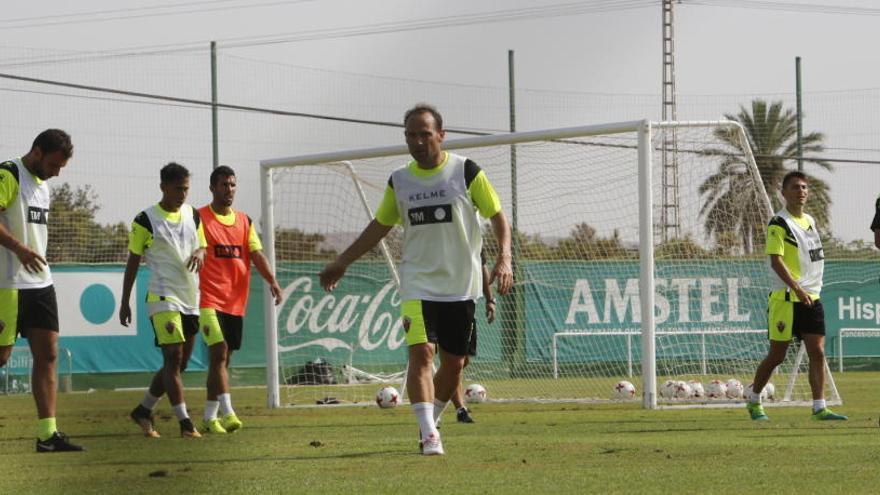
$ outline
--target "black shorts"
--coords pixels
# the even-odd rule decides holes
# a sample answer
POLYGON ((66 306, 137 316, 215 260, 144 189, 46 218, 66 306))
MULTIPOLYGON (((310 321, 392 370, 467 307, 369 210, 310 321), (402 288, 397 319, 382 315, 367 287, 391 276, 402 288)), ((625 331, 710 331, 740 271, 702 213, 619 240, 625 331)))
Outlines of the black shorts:
POLYGON ((794 302, 793 312, 792 331, 794 337, 803 340, 803 334, 826 335, 824 308, 822 304, 821 300, 815 300, 810 307, 800 302, 794 302))
POLYGON ((793 339, 803 340, 803 336, 808 334, 825 336, 826 332, 825 325, 824 309, 821 300, 813 300, 811 307, 799 302, 776 298, 771 294, 768 303, 768 336, 771 341, 789 342, 793 339))
POLYGON ((18 319, 17 326, 19 334, 27 339, 27 330, 32 329, 42 329, 59 332, 57 299, 54 284, 43 288, 33 289, 18 289, 18 319))
POLYGON ((464 356, 476 352, 475 304, 473 300, 466 301, 443 302, 429 301, 421 301, 426 334, 429 342, 436 343, 445 351, 455 355, 464 356))
POLYGON ((238 315, 227 314, 220 311, 216 311, 217 318, 226 343, 229 350, 239 350, 242 342, 243 326, 243 317, 238 315))

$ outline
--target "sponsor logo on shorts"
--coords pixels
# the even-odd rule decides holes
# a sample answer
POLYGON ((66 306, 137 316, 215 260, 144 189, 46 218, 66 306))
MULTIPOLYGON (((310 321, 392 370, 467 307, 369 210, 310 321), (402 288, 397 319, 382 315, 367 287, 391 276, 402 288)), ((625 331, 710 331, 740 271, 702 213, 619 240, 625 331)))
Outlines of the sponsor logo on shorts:
POLYGON ((412 321, 411 317, 405 315, 402 319, 402 324, 405 331, 406 332, 408 332, 410 328, 412 321))
POLYGON ((784 321, 778 321, 776 325, 777 330, 780 332, 784 331, 786 327, 786 325, 784 321))
POLYGON ((172 322, 170 321, 166 323, 165 327, 166 331, 170 334, 174 332, 175 328, 175 324, 172 322))
POLYGON ((210 328, 208 325, 204 325, 202 330, 205 335, 208 336, 210 332, 210 328))

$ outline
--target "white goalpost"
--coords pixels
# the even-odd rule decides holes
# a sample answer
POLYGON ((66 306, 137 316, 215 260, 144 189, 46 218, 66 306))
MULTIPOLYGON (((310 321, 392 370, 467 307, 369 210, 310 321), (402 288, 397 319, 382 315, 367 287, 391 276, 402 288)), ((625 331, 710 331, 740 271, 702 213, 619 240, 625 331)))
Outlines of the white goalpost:
MULTIPOLYGON (((497 322, 488 325, 478 300, 478 350, 465 371, 465 381, 484 384, 492 401, 615 401, 614 387, 620 380, 632 381, 643 408, 727 406, 743 402, 736 392, 722 398, 662 393, 665 383, 739 380, 746 387, 767 350, 766 300, 769 284, 763 242, 771 205, 742 127, 732 121, 654 122, 644 120, 447 140, 444 149, 471 157, 488 175, 514 228, 514 291, 501 299, 497 322)), ((316 274, 349 244, 370 221, 392 171, 412 160, 405 145, 262 160, 262 225, 265 249, 284 290, 283 303, 276 308, 264 286, 268 406, 368 403, 383 384, 401 386, 407 353, 399 312, 397 264, 400 258, 400 229, 396 226, 378 248, 351 266, 333 294, 322 291, 316 274)), ((767 405, 808 404, 811 399, 803 348, 795 344, 773 378, 777 391, 767 405)), ((489 227, 484 228, 484 245, 490 270, 498 247, 489 227)), ((828 404, 842 401, 826 363, 828 404)))

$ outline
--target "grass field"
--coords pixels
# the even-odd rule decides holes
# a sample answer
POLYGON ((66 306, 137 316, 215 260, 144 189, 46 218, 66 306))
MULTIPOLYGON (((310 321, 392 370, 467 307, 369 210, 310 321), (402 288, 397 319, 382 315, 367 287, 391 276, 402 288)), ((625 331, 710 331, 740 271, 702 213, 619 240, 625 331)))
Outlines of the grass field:
MULTIPOLYGON (((264 389, 236 389, 233 396, 246 428, 235 434, 192 440, 181 439, 166 400, 160 403, 158 425, 162 439, 144 439, 127 415, 142 393, 102 391, 59 395, 59 426, 89 450, 83 453, 39 454, 34 453, 34 409, 30 396, 0 396, 0 493, 217 493, 414 493, 425 491, 451 493, 876 493, 880 440, 878 424, 880 372, 851 372, 835 375, 845 401, 837 410, 851 416, 848 422, 824 423, 810 421, 807 408, 768 408, 769 423, 750 422, 744 408, 646 411, 634 405, 510 404, 482 404, 472 407, 477 424, 459 425, 448 412, 442 430, 447 456, 425 458, 418 454, 414 419, 408 407, 382 411, 374 406, 266 409, 264 389)), ((204 390, 192 390, 188 402, 194 416, 200 415, 204 390)))

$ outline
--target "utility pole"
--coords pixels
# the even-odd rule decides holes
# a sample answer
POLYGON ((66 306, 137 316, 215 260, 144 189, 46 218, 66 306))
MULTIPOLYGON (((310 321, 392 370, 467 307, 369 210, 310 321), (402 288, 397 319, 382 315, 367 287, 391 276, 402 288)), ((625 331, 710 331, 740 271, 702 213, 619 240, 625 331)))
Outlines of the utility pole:
MULTIPOLYGON (((680 220, 679 179, 677 153, 677 140, 675 127, 663 131, 661 150, 662 188, 659 233, 663 242, 680 237, 680 220)), ((668 121, 676 120, 674 52, 673 0, 663 0, 662 5, 663 62, 662 95, 662 121, 668 121)))

